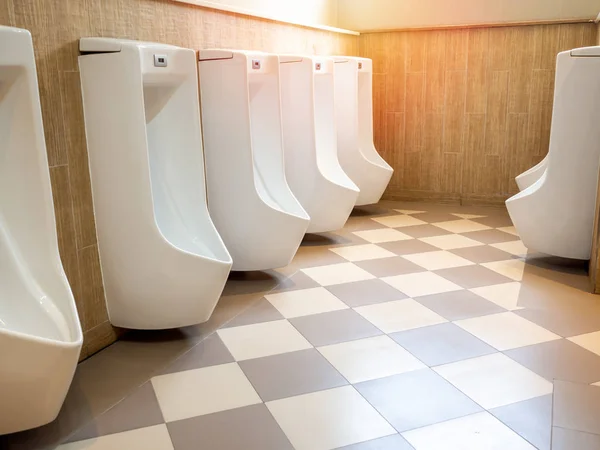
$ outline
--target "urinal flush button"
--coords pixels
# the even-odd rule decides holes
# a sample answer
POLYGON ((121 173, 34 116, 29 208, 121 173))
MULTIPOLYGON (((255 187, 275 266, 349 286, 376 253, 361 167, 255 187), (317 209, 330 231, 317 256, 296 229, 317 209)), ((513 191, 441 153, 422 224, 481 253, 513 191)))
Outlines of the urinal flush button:
POLYGON ((157 67, 167 67, 168 63, 167 56, 165 55, 159 54, 155 54, 154 57, 154 66, 157 67))
POLYGON ((322 66, 320 62, 317 62, 315 65, 315 70, 320 71, 322 66))
POLYGON ((261 61, 259 60, 252 60, 252 69, 255 70, 259 70, 261 67, 261 61))
POLYGON ((358 65, 358 69, 362 69, 363 65, 362 62, 359 62, 358 65))

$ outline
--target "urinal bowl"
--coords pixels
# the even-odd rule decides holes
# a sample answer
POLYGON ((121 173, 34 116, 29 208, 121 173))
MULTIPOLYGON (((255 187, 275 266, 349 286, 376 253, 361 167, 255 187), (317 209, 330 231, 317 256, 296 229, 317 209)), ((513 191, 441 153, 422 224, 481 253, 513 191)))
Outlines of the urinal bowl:
POLYGON ((548 155, 544 159, 534 166, 516 177, 515 180, 520 191, 522 191, 530 186, 536 182, 543 174, 547 167, 548 159, 548 155))
POLYGON ((0 367, 0 397, 1 401, 0 414, 0 435, 26 430, 47 424, 55 420, 62 406, 72 380, 81 348, 81 341, 67 343, 20 335, 0 329, 0 353, 2 360, 0 367))

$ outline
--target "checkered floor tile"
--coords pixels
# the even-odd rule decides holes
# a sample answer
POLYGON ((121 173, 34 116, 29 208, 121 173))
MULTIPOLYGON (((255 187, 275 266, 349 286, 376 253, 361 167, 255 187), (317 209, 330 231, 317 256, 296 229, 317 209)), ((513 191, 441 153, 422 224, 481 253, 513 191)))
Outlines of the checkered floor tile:
POLYGON ((554 439, 558 448, 586 449, 600 442, 600 387, 591 385, 600 381, 600 301, 576 287, 585 277, 584 269, 566 271, 528 254, 504 209, 384 202, 352 216, 345 230, 307 237, 291 265, 278 271, 282 279, 266 290, 238 278, 235 295, 239 298, 252 293, 252 302, 246 302, 232 319, 152 376, 124 399, 63 441, 61 449, 228 450, 279 450, 380 449, 419 450, 550 449, 554 439))

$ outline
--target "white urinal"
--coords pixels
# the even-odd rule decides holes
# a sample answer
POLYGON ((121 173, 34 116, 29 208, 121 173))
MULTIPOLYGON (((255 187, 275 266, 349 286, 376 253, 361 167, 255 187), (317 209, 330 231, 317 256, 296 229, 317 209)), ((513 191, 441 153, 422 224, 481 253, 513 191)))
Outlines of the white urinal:
POLYGON ((333 62, 331 58, 284 55, 280 56, 281 92, 286 176, 292 191, 312 219, 307 232, 323 232, 332 231, 342 228, 352 211, 359 193, 359 189, 346 174, 341 167, 337 155, 337 138, 335 120, 333 62))
POLYGON ((102 271, 110 320, 116 326, 138 329, 165 329, 201 323, 208 320, 221 294, 231 266, 231 258, 209 216, 206 200, 195 51, 161 44, 102 38, 83 38, 80 42, 80 67, 91 178, 102 271))
POLYGON ((381 157, 374 146, 373 133, 372 60, 367 58, 347 57, 335 57, 335 97, 338 143, 338 157, 342 167, 360 190, 356 206, 378 203, 388 185, 394 171, 381 157))
POLYGON ((536 182, 543 174, 547 167, 548 159, 548 155, 544 159, 534 166, 516 177, 515 180, 520 191, 524 190, 536 182))
POLYGON ((508 200, 506 204, 512 220, 525 246, 533 250, 552 255, 583 260, 590 259, 600 156, 600 47, 587 47, 559 53, 557 60, 556 78, 549 151, 546 168, 541 177, 530 186, 508 200))
POLYGON ((0 336, 0 435, 41 426, 55 419, 64 401, 76 367, 82 343, 82 333, 73 296, 62 266, 59 254, 51 189, 31 34, 25 30, 0 26, 0 336))
POLYGON ((238 271, 271 269, 285 266, 291 261, 309 225, 309 217, 291 191, 286 180, 283 153, 279 75, 279 61, 276 55, 235 50, 201 50, 199 54, 200 84, 209 206, 214 221, 233 258, 233 269, 238 271))

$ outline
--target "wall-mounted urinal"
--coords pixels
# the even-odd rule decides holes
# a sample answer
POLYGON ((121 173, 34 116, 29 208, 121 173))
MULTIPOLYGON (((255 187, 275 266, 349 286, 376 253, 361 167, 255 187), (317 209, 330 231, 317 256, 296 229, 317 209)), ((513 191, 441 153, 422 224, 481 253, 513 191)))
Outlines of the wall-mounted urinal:
POLYGON ((80 42, 80 69, 91 178, 102 272, 110 321, 117 326, 138 329, 164 329, 196 324, 208 320, 220 296, 231 266, 231 258, 212 222, 207 209, 198 95, 196 58, 193 50, 152 43, 102 38, 83 38, 80 42))
POLYGON ((56 227, 31 34, 25 30, 0 26, 0 336, 0 435, 41 426, 55 419, 67 394, 77 363, 82 343, 82 333, 72 293, 60 260, 57 240, 56 227))
POLYGON ((359 189, 342 169, 337 156, 337 140, 335 120, 333 59, 302 56, 280 55, 281 93, 286 176, 292 191, 312 219, 307 232, 323 232, 332 231, 342 228, 351 213, 359 194, 359 189))
POLYGON ((548 159, 548 155, 544 159, 537 164, 526 171, 517 176, 515 180, 520 191, 524 190, 536 182, 543 174, 547 167, 548 159))
POLYGON ((235 50, 199 50, 200 85, 209 207, 214 221, 233 258, 233 269, 238 271, 271 269, 285 266, 291 261, 309 225, 309 217, 290 189, 285 176, 280 95, 279 63, 278 56, 261 53, 235 50))
POLYGON ((600 72, 600 47, 587 47, 559 53, 557 60, 556 78, 549 151, 546 169, 538 180, 506 202, 510 216, 525 246, 533 250, 552 255, 577 259, 590 259, 600 158, 600 72))
POLYGON ((378 153, 374 145, 373 134, 372 60, 367 58, 347 57, 335 57, 335 95, 338 147, 338 157, 342 167, 352 180, 361 189, 356 204, 357 206, 377 203, 383 194, 393 174, 393 170, 378 153))

